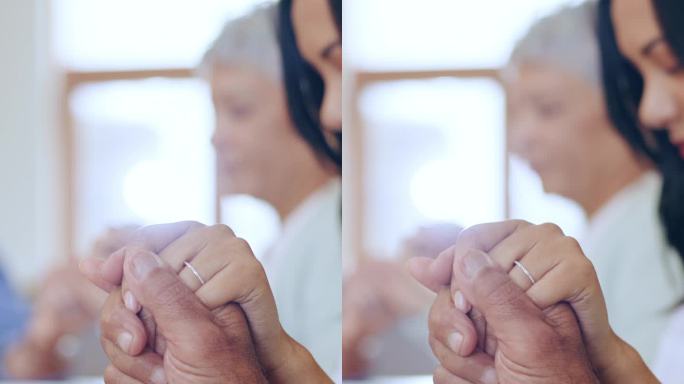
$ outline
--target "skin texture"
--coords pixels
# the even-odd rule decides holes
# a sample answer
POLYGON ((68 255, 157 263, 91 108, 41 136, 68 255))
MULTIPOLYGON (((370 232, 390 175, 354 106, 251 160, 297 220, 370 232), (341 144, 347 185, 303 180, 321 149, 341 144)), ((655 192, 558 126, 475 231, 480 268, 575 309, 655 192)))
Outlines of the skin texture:
POLYGON ((550 224, 534 225, 521 221, 507 221, 476 226, 465 230, 454 247, 441 254, 436 260, 414 259, 409 265, 414 276, 425 285, 439 294, 432 308, 429 323, 433 350, 445 369, 453 375, 470 382, 489 382, 482 379, 496 374, 501 382, 526 382, 534 377, 546 377, 552 382, 574 382, 565 380, 581 374, 585 366, 593 366, 601 382, 651 382, 655 380, 634 350, 615 335, 608 324, 605 305, 595 272, 574 239, 564 236, 558 227, 550 224), (520 323, 511 318, 499 325, 486 311, 519 314, 520 323), (534 284, 512 263, 519 259, 536 279, 534 284), (473 272, 473 254, 480 255, 480 264, 487 273, 473 272), (552 336, 537 338, 536 334, 549 331, 548 324, 559 339, 552 336), (557 303, 567 303, 572 309, 570 317, 557 303), (582 328, 582 333, 572 333, 570 323, 582 328), (514 373, 533 375, 529 378, 509 375, 514 373), (558 357, 567 364, 553 363, 558 357))
POLYGON ((527 62, 516 67, 515 75, 507 78, 506 85, 508 117, 509 147, 529 163, 541 178, 545 191, 567 197, 579 203, 589 217, 618 192, 641 176, 647 167, 638 158, 610 122, 603 101, 603 96, 599 88, 574 74, 550 64, 527 62))
POLYGON ((641 74, 644 80, 644 91, 639 108, 639 116, 642 123, 647 129, 667 129, 670 141, 679 148, 681 156, 684 157, 684 73, 681 65, 663 37, 663 33, 660 27, 651 1, 637 0, 614 0, 612 6, 612 17, 619 48, 624 56, 634 64, 641 74), (645 52, 645 47, 658 40, 649 52, 645 52))
MULTIPOLYGON (((220 367, 230 362, 246 365, 246 370, 256 361, 249 358, 250 348, 255 351, 261 369, 270 382, 293 382, 300 380, 326 383, 328 379, 308 351, 287 335, 279 324, 274 299, 263 269, 244 240, 237 238, 229 228, 223 225, 207 226, 192 221, 141 228, 130 245, 113 254, 105 260, 89 259, 81 264, 81 268, 91 281, 111 293, 102 313, 101 322, 105 349, 117 372, 146 383, 159 368, 159 360, 164 362, 163 371, 169 373, 168 358, 170 340, 177 340, 176 345, 184 352, 177 353, 183 364, 192 367, 210 362, 214 365, 216 375, 222 374, 220 367), (206 333, 205 338, 193 337, 191 312, 220 311, 230 303, 238 304, 244 313, 229 312, 231 316, 219 317, 225 321, 240 321, 230 317, 245 316, 250 328, 240 336, 251 340, 250 346, 222 354, 214 353, 211 358, 203 354, 203 361, 193 360, 196 354, 185 351, 196 351, 210 344, 222 328, 222 323, 215 321, 206 324, 215 331, 206 333), (157 282, 147 277, 136 292, 136 284, 130 281, 130 254, 150 254, 162 267, 165 278, 157 282), (148 295, 147 300, 137 297, 146 292, 141 288, 160 289, 173 283, 173 293, 148 295), (155 306, 186 315, 159 317, 152 312, 155 306), (189 260, 205 282, 204 286, 183 262, 189 260)), ((229 380, 226 376, 210 376, 217 380, 229 380)))
POLYGON ((322 163, 292 125, 286 107, 285 93, 280 82, 254 68, 214 65, 211 77, 212 98, 216 114, 216 125, 212 140, 218 158, 219 190, 221 194, 246 194, 265 200, 275 207, 281 218, 285 218, 296 206, 333 176, 333 169, 327 164, 322 163))

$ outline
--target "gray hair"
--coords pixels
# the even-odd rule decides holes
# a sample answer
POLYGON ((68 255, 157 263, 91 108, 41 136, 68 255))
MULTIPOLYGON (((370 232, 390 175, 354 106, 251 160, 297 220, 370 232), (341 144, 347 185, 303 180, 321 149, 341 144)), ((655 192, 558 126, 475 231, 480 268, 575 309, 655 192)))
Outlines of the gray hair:
POLYGON ((276 28, 277 22, 277 3, 270 2, 257 7, 245 16, 230 20, 226 23, 222 31, 204 55, 197 69, 198 75, 208 79, 216 65, 245 66, 257 69, 279 81, 282 77, 281 60, 276 28))
POLYGON ((565 7, 560 10, 537 21, 517 43, 510 57, 504 76, 511 70, 515 71, 521 64, 536 63, 544 63, 559 67, 580 77, 597 86, 601 87, 601 78, 600 57, 597 33, 597 1, 589 0, 578 5, 565 7))

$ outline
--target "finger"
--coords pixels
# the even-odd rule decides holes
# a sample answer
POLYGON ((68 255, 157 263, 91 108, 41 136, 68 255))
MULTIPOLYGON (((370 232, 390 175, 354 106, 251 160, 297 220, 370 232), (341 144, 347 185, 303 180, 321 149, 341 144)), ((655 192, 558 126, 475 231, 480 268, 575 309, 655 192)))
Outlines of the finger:
POLYGON ((431 340, 431 346, 441 365, 452 375, 456 376, 469 382, 480 384, 494 384, 498 381, 494 365, 494 361, 492 357, 482 352, 476 352, 469 356, 465 357, 456 354, 439 341, 431 340))
POLYGON ((462 231, 454 248, 457 254, 470 249, 476 249, 484 252, 488 252, 501 242, 516 232, 533 224, 522 220, 508 220, 506 221, 481 224, 470 227, 462 231))
POLYGON ((473 324, 466 314, 456 309, 451 301, 448 290, 444 287, 439 293, 430 311, 428 318, 428 324, 430 332, 430 337, 434 338, 450 348, 453 352, 462 356, 466 356, 471 354, 477 345, 478 335, 473 324))
MULTIPOLYGON (((219 255, 222 251, 231 254, 229 262, 204 285, 196 291, 197 295, 206 306, 212 309, 229 302, 236 302, 242 305, 250 305, 251 299, 260 299, 261 293, 270 293, 270 287, 263 267, 253 254, 249 245, 244 239, 234 238, 212 252, 219 255)), ((207 257, 216 257, 215 254, 207 257)))
POLYGON ((185 235, 195 230, 205 228, 207 225, 192 221, 182 221, 182 222, 154 225, 143 227, 135 231, 131 237, 132 239, 130 245, 139 246, 153 253, 159 254, 170 245, 185 235))
MULTIPOLYGON (((226 303, 234 302, 240 305, 244 311, 257 340, 267 340, 277 337, 282 328, 279 323, 275 300, 262 266, 253 256, 234 261, 229 264, 204 285, 194 292, 204 305, 210 309, 218 308, 226 303)), ((245 252, 249 249, 245 243, 241 252, 245 252)))
POLYGON ((513 282, 505 271, 484 252, 477 250, 472 250, 454 259, 454 274, 461 291, 469 302, 482 313, 490 327, 501 334, 497 336, 522 338, 534 336, 529 333, 535 331, 527 324, 543 322, 543 313, 522 290, 513 282))
POLYGON ((167 265, 155 254, 141 249, 130 249, 126 255, 124 269, 129 289, 155 319, 160 333, 166 336, 170 342, 172 337, 177 339, 178 343, 197 343, 193 336, 198 326, 211 323, 212 315, 193 293, 183 283, 172 269, 167 265))
POLYGON ((184 266, 184 262, 193 260, 204 248, 218 241, 226 240, 236 238, 234 233, 227 225, 212 225, 214 226, 196 227, 181 236, 158 253, 162 260, 171 266, 174 271, 179 272, 184 266))
MULTIPOLYGON (((473 249, 484 252, 488 252, 498 244, 504 241, 514 233, 532 225, 528 222, 520 220, 510 220, 508 221, 481 224, 470 227, 462 231, 456 244, 450 249, 446 251, 452 253, 452 260, 459 257, 473 249)), ((450 289, 453 296, 460 289, 454 278, 452 269, 450 289)), ((454 262, 450 267, 454 269, 454 262)))
POLYGON ((114 367, 121 375, 145 383, 150 383, 161 384, 166 382, 165 372, 163 366, 163 357, 153 352, 148 349, 138 356, 131 356, 122 352, 116 345, 105 339, 102 339, 102 347, 110 361, 113 369, 114 367))
POLYGON ((474 383, 458 377, 452 374, 442 366, 439 366, 435 368, 433 375, 433 382, 436 384, 474 384, 474 383))
MULTIPOLYGON (((517 261, 519 264, 514 264, 509 270, 509 275, 514 282, 522 289, 526 291, 531 288, 533 284, 542 279, 548 273, 558 266, 568 255, 564 250, 564 244, 570 238, 563 236, 555 237, 537 242, 532 248, 517 261)), ((541 308, 540 304, 535 302, 541 308)))
POLYGON ((145 384, 142 382, 134 379, 126 375, 120 371, 112 365, 110 365, 105 368, 104 375, 103 379, 105 384, 145 384))
POLYGON ((407 261, 407 267, 411 275, 422 285, 436 293, 444 286, 449 284, 451 277, 451 267, 453 259, 453 253, 446 251, 440 253, 437 258, 421 257, 416 257, 412 258, 407 261))
POLYGON ((529 253, 541 243, 550 239, 558 238, 563 236, 562 230, 555 224, 545 223, 547 224, 523 226, 518 228, 506 238, 501 241, 490 250, 485 252, 505 270, 511 270, 514 265, 514 261, 519 260, 529 253))
MULTIPOLYGON (((158 253, 183 235, 195 229, 205 227, 201 223, 189 221, 149 226, 138 229, 133 233, 127 246, 135 246, 140 247, 154 253, 158 253)), ((93 283, 106 290, 111 290, 111 286, 117 286, 121 284, 123 276, 123 267, 125 251, 120 250, 113 253, 103 261, 99 262, 88 261, 84 266, 86 275, 93 283)), ((85 260, 99 260, 91 257, 85 260)))
MULTIPOLYGON (((247 253, 243 248, 243 240, 236 237, 223 236, 206 244, 200 251, 189 263, 192 269, 187 265, 180 271, 179 276, 184 283, 194 292, 209 281, 231 263, 238 262, 245 258, 255 258, 251 252, 247 253), (196 272, 199 277, 194 274, 196 272)), ((225 300, 222 304, 227 302, 225 300)), ((215 306, 208 306, 212 308, 215 306)))
MULTIPOLYGON (((120 267, 117 273, 117 269, 111 267, 117 262, 113 262, 105 267, 105 260, 93 257, 83 259, 79 264, 79 269, 86 278, 95 285, 106 292, 110 292, 116 288, 120 284, 122 276, 122 271, 120 267)), ((123 259, 121 258, 119 262, 122 266, 123 259)))
POLYGON ((592 339, 601 340, 612 332, 609 325, 604 296, 601 291, 599 283, 590 261, 584 257, 573 260, 569 259, 562 262, 538 281, 527 291, 527 295, 542 309, 546 309, 560 302, 567 302, 575 312, 583 330, 590 333, 584 336, 592 339))
POLYGON ((102 337, 119 346, 121 350, 133 356, 138 355, 144 348, 147 342, 147 334, 141 321, 136 315, 125 308, 121 298, 120 290, 114 290, 107 299, 102 311, 100 322, 102 337))

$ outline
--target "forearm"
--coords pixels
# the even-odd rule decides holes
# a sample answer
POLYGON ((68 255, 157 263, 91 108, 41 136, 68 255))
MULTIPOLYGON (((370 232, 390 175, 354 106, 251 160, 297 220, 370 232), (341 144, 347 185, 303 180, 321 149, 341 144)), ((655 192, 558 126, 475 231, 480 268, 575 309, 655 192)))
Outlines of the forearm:
POLYGON ((602 368, 597 367, 597 374, 602 383, 611 384, 632 384, 656 384, 660 382, 650 370, 636 350, 633 347, 616 336, 612 349, 614 350, 610 357, 610 362, 602 368))
POLYGON ((318 364, 308 350, 289 336, 287 336, 287 340, 281 349, 283 358, 281 364, 275 368, 267 371, 269 382, 278 384, 309 383, 315 384, 322 383, 334 383, 318 364))

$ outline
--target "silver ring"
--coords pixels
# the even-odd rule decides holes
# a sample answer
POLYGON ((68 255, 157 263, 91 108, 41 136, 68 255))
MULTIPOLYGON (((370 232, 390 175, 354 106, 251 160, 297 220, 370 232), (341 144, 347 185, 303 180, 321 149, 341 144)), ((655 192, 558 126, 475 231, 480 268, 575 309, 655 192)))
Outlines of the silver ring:
POLYGON ((537 283, 536 282, 532 275, 522 263, 521 261, 515 260, 514 262, 515 266, 519 268, 523 273, 530 281, 533 284, 537 283))
POLYGON ((204 279, 203 279, 199 273, 189 262, 185 261, 184 260, 184 265, 194 274, 196 278, 200 281, 201 285, 204 285, 205 283, 204 279))

